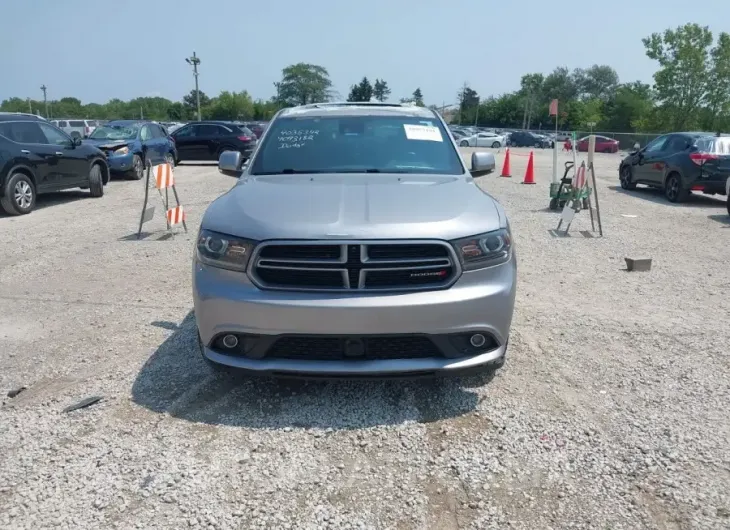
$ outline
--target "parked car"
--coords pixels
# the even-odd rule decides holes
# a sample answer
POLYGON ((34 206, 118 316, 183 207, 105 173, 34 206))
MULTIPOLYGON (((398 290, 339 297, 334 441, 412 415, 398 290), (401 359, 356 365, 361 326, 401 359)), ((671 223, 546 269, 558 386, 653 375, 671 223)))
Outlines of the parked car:
POLYGON ((452 136, 456 142, 458 144, 461 139, 467 138, 471 135, 469 135, 464 131, 457 129, 450 130, 452 136))
POLYGON ((550 147, 550 141, 546 138, 529 131, 513 131, 510 135, 510 146, 517 147, 528 147, 543 148, 550 147))
POLYGON ((64 119, 55 119, 50 122, 73 138, 86 138, 93 132, 97 125, 96 120, 64 119))
POLYGON ((199 122, 192 122, 171 133, 177 148, 178 161, 195 161, 218 160, 222 152, 229 150, 234 150, 240 152, 246 160, 253 151, 257 143, 256 137, 252 131, 242 125, 221 121, 203 121, 199 122))
POLYGON ((500 148, 504 143, 504 137, 490 132, 480 132, 480 133, 466 137, 460 138, 458 143, 462 147, 483 147, 500 148))
POLYGON ((37 195, 74 188, 89 188, 91 197, 101 197, 104 193, 104 187, 109 180, 109 169, 103 153, 94 146, 82 144, 81 140, 73 138, 42 118, 30 115, 0 113, 0 209, 10 215, 28 214, 35 208, 37 195))
MULTIPOLYGON (((617 153, 619 150, 619 141, 608 137, 596 135, 595 152, 604 153, 617 153)), ((577 151, 582 152, 587 152, 589 147, 589 136, 577 140, 576 145, 577 151)))
POLYGON ((147 162, 156 163, 166 161, 173 165, 177 159, 177 153, 174 141, 159 124, 153 122, 132 120, 114 120, 96 129, 85 142, 99 148, 106 154, 110 168, 113 173, 125 174, 130 178, 136 180, 143 178, 147 162))
POLYGON ((653 140, 643 148, 630 154, 622 160, 619 169, 620 185, 625 190, 634 190, 637 184, 642 184, 663 189, 666 197, 671 202, 675 203, 685 201, 693 191, 709 194, 728 194, 727 183, 730 173, 730 136, 707 133, 688 132, 663 135, 653 140))
POLYGON ((242 125, 247 128, 253 132, 257 139, 260 139, 265 131, 267 126, 266 122, 247 122, 242 125))
POLYGON ((494 172, 496 160, 491 152, 473 152, 470 170, 466 168, 439 115, 430 109, 396 104, 320 103, 279 111, 246 168, 240 152, 223 152, 218 163, 221 173, 240 178, 236 186, 210 204, 203 216, 192 266, 194 309, 202 355, 215 369, 240 369, 257 374, 300 376, 386 377, 396 375, 423 376, 491 372, 504 363, 515 300, 516 262, 511 231, 503 206, 475 183, 475 178, 494 172))

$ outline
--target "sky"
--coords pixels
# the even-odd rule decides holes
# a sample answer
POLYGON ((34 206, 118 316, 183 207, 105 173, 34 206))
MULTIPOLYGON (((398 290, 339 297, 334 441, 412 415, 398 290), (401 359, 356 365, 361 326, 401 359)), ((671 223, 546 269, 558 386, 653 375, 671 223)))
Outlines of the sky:
POLYGON ((200 58, 200 89, 211 97, 223 90, 246 90, 255 98, 270 98, 285 66, 303 61, 327 67, 336 91, 345 99, 351 86, 365 76, 387 80, 394 100, 409 96, 419 86, 427 104, 452 104, 465 81, 483 97, 517 90, 522 74, 536 72, 548 73, 558 66, 572 68, 603 64, 613 65, 621 80, 650 82, 657 65, 645 56, 642 37, 690 22, 709 26, 713 33, 730 32, 730 0, 595 0, 572 2, 533 0, 365 0, 218 0, 205 2, 185 0, 0 0, 0 100, 12 97, 42 99, 41 84, 47 85, 49 100, 73 95, 85 103, 159 95, 176 101, 195 87, 191 68, 184 60, 195 51, 200 58))

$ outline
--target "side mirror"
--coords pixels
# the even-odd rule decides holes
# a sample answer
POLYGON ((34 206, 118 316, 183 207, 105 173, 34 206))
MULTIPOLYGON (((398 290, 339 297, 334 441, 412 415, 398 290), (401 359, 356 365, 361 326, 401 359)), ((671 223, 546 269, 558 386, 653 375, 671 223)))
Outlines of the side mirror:
POLYGON ((487 175, 495 171, 496 165, 495 157, 492 153, 484 152, 473 152, 471 159, 471 168, 470 172, 473 177, 479 177, 487 175))
POLYGON ((75 147, 81 146, 82 144, 82 139, 80 138, 72 138, 72 145, 75 147))
POLYGON ((219 171, 222 174, 236 178, 240 177, 243 171, 243 163, 244 161, 241 153, 237 151, 224 151, 220 156, 218 165, 219 171))

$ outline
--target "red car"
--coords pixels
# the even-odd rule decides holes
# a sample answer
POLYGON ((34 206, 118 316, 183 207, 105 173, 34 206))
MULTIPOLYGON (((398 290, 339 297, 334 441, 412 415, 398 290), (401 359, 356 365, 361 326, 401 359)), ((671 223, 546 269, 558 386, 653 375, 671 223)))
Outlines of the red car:
MULTIPOLYGON (((595 152, 600 153, 617 153, 619 150, 619 141, 608 137, 596 135, 595 152)), ((577 150, 580 152, 587 152, 589 143, 588 137, 585 137, 577 141, 577 150)))

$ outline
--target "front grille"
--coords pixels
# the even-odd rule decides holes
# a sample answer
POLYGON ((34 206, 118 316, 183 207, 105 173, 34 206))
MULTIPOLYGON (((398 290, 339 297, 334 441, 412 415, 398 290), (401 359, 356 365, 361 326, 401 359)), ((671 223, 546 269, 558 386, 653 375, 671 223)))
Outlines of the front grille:
POLYGON ((459 274, 458 264, 448 243, 439 241, 347 242, 274 242, 264 242, 257 249, 253 258, 252 277, 259 287, 266 289, 347 291, 360 290, 372 291, 377 290, 398 291, 438 289, 450 286, 459 274))
POLYGON ((278 339, 267 352, 266 357, 270 358, 304 360, 369 360, 412 359, 442 357, 441 352, 427 336, 401 336, 338 337, 298 336, 286 336, 278 339))

